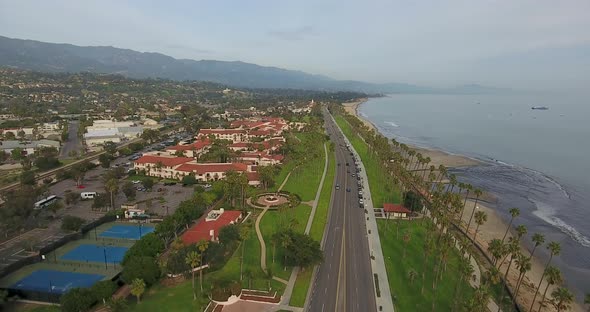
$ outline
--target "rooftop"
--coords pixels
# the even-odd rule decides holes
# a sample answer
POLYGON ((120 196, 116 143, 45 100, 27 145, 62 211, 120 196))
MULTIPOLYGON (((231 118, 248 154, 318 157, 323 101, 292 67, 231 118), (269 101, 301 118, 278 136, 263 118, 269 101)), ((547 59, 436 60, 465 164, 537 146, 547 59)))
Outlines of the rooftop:
POLYGON ((212 211, 216 217, 209 221, 207 221, 209 214, 206 219, 202 219, 196 224, 184 233, 181 238, 185 244, 193 244, 203 240, 208 241, 213 239, 216 240, 222 227, 235 223, 241 216, 241 211, 225 211, 222 210, 218 211, 212 211))

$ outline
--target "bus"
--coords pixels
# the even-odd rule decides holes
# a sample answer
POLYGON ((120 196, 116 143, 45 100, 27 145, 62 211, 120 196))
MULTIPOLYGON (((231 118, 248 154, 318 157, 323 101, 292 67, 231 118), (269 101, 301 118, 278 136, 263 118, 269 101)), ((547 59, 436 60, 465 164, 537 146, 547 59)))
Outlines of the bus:
POLYGON ((58 200, 58 197, 55 195, 51 195, 39 201, 34 204, 34 209, 37 210, 42 209, 54 203, 58 200))

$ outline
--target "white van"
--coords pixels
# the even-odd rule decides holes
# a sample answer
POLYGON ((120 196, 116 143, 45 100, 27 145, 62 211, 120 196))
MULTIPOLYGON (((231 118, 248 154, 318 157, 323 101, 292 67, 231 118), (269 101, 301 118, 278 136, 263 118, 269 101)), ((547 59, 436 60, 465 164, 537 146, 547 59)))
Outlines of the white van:
POLYGON ((93 199, 96 195, 97 197, 97 192, 82 192, 81 194, 81 198, 84 199, 93 199))

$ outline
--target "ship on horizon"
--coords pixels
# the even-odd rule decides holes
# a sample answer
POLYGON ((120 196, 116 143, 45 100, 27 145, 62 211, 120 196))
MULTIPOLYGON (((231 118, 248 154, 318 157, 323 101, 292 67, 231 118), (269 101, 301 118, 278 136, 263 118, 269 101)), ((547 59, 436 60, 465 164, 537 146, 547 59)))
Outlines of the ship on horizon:
POLYGON ((530 109, 537 110, 548 110, 549 108, 545 106, 534 106, 530 109))

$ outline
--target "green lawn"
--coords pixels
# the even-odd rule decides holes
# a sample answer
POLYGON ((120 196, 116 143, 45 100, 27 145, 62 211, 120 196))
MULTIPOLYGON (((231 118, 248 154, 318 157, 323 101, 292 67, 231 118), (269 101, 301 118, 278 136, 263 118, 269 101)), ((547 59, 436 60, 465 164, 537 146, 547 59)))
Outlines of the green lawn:
POLYGON ((310 285, 312 273, 313 273, 313 268, 309 268, 302 272, 300 271, 297 277, 293 290, 291 298, 289 303, 291 306, 302 307, 304 306, 308 290, 310 285))
POLYGON ((312 226, 309 233, 312 238, 317 241, 321 241, 323 236, 324 230, 327 220, 331 195, 334 188, 333 186, 336 167, 335 155, 333 152, 329 152, 328 156, 329 161, 327 173, 323 184, 318 204, 316 210, 312 226))
MULTIPOLYGON (((434 295, 432 290, 433 272, 433 263, 439 259, 438 255, 430 255, 427 260, 424 287, 424 293, 421 295, 424 252, 424 243, 426 230, 421 221, 410 221, 404 220, 399 222, 399 239, 397 238, 396 221, 379 219, 378 224, 380 238, 390 287, 395 306, 400 311, 431 311, 432 299, 435 295, 435 311, 452 311, 452 300, 458 277, 457 270, 459 255, 455 248, 450 254, 446 270, 437 286, 434 295), (403 258, 404 243, 402 237, 405 232, 410 233, 410 240, 406 248, 406 257, 403 258), (410 282, 408 275, 409 269, 413 269, 419 274, 414 281, 410 282)), ((473 290, 465 281, 462 286, 461 298, 470 298, 473 290)))
POLYGON ((400 203, 400 197, 399 188, 395 186, 391 180, 391 177, 388 176, 377 158, 370 154, 367 144, 357 135, 353 131, 353 130, 347 121, 341 115, 335 115, 334 117, 338 125, 342 130, 360 156, 366 170, 369 181, 369 185, 371 192, 372 199, 374 207, 383 207, 383 203, 385 202, 400 203))
MULTIPOLYGON (((134 303, 137 301, 129 301, 130 305, 126 311, 135 311, 148 312, 152 311, 157 312, 165 310, 166 311, 202 311, 206 307, 210 300, 205 296, 197 296, 197 300, 193 300, 192 289, 192 283, 190 279, 181 284, 173 287, 165 287, 161 285, 156 285, 148 289, 140 304, 134 303)), ((207 280, 204 284, 204 289, 209 289, 210 287, 207 280)), ((198 294, 199 289, 198 276, 196 285, 198 294)))
POLYGON ((325 162, 323 146, 319 145, 322 150, 322 157, 312 159, 312 160, 305 162, 300 166, 294 169, 284 187, 283 190, 299 195, 302 201, 309 201, 314 200, 316 195, 323 171, 325 162))
POLYGON ((266 245, 266 259, 267 267, 271 268, 272 271, 275 276, 288 280, 291 274, 291 267, 287 267, 286 271, 283 264, 283 253, 279 245, 275 250, 275 263, 272 262, 273 256, 273 246, 271 238, 276 231, 280 230, 281 224, 287 223, 291 217, 295 222, 295 229, 300 232, 304 231, 311 209, 309 205, 301 204, 292 211, 287 211, 283 212, 291 215, 280 216, 281 212, 269 210, 263 217, 260 223, 260 229, 266 245))

